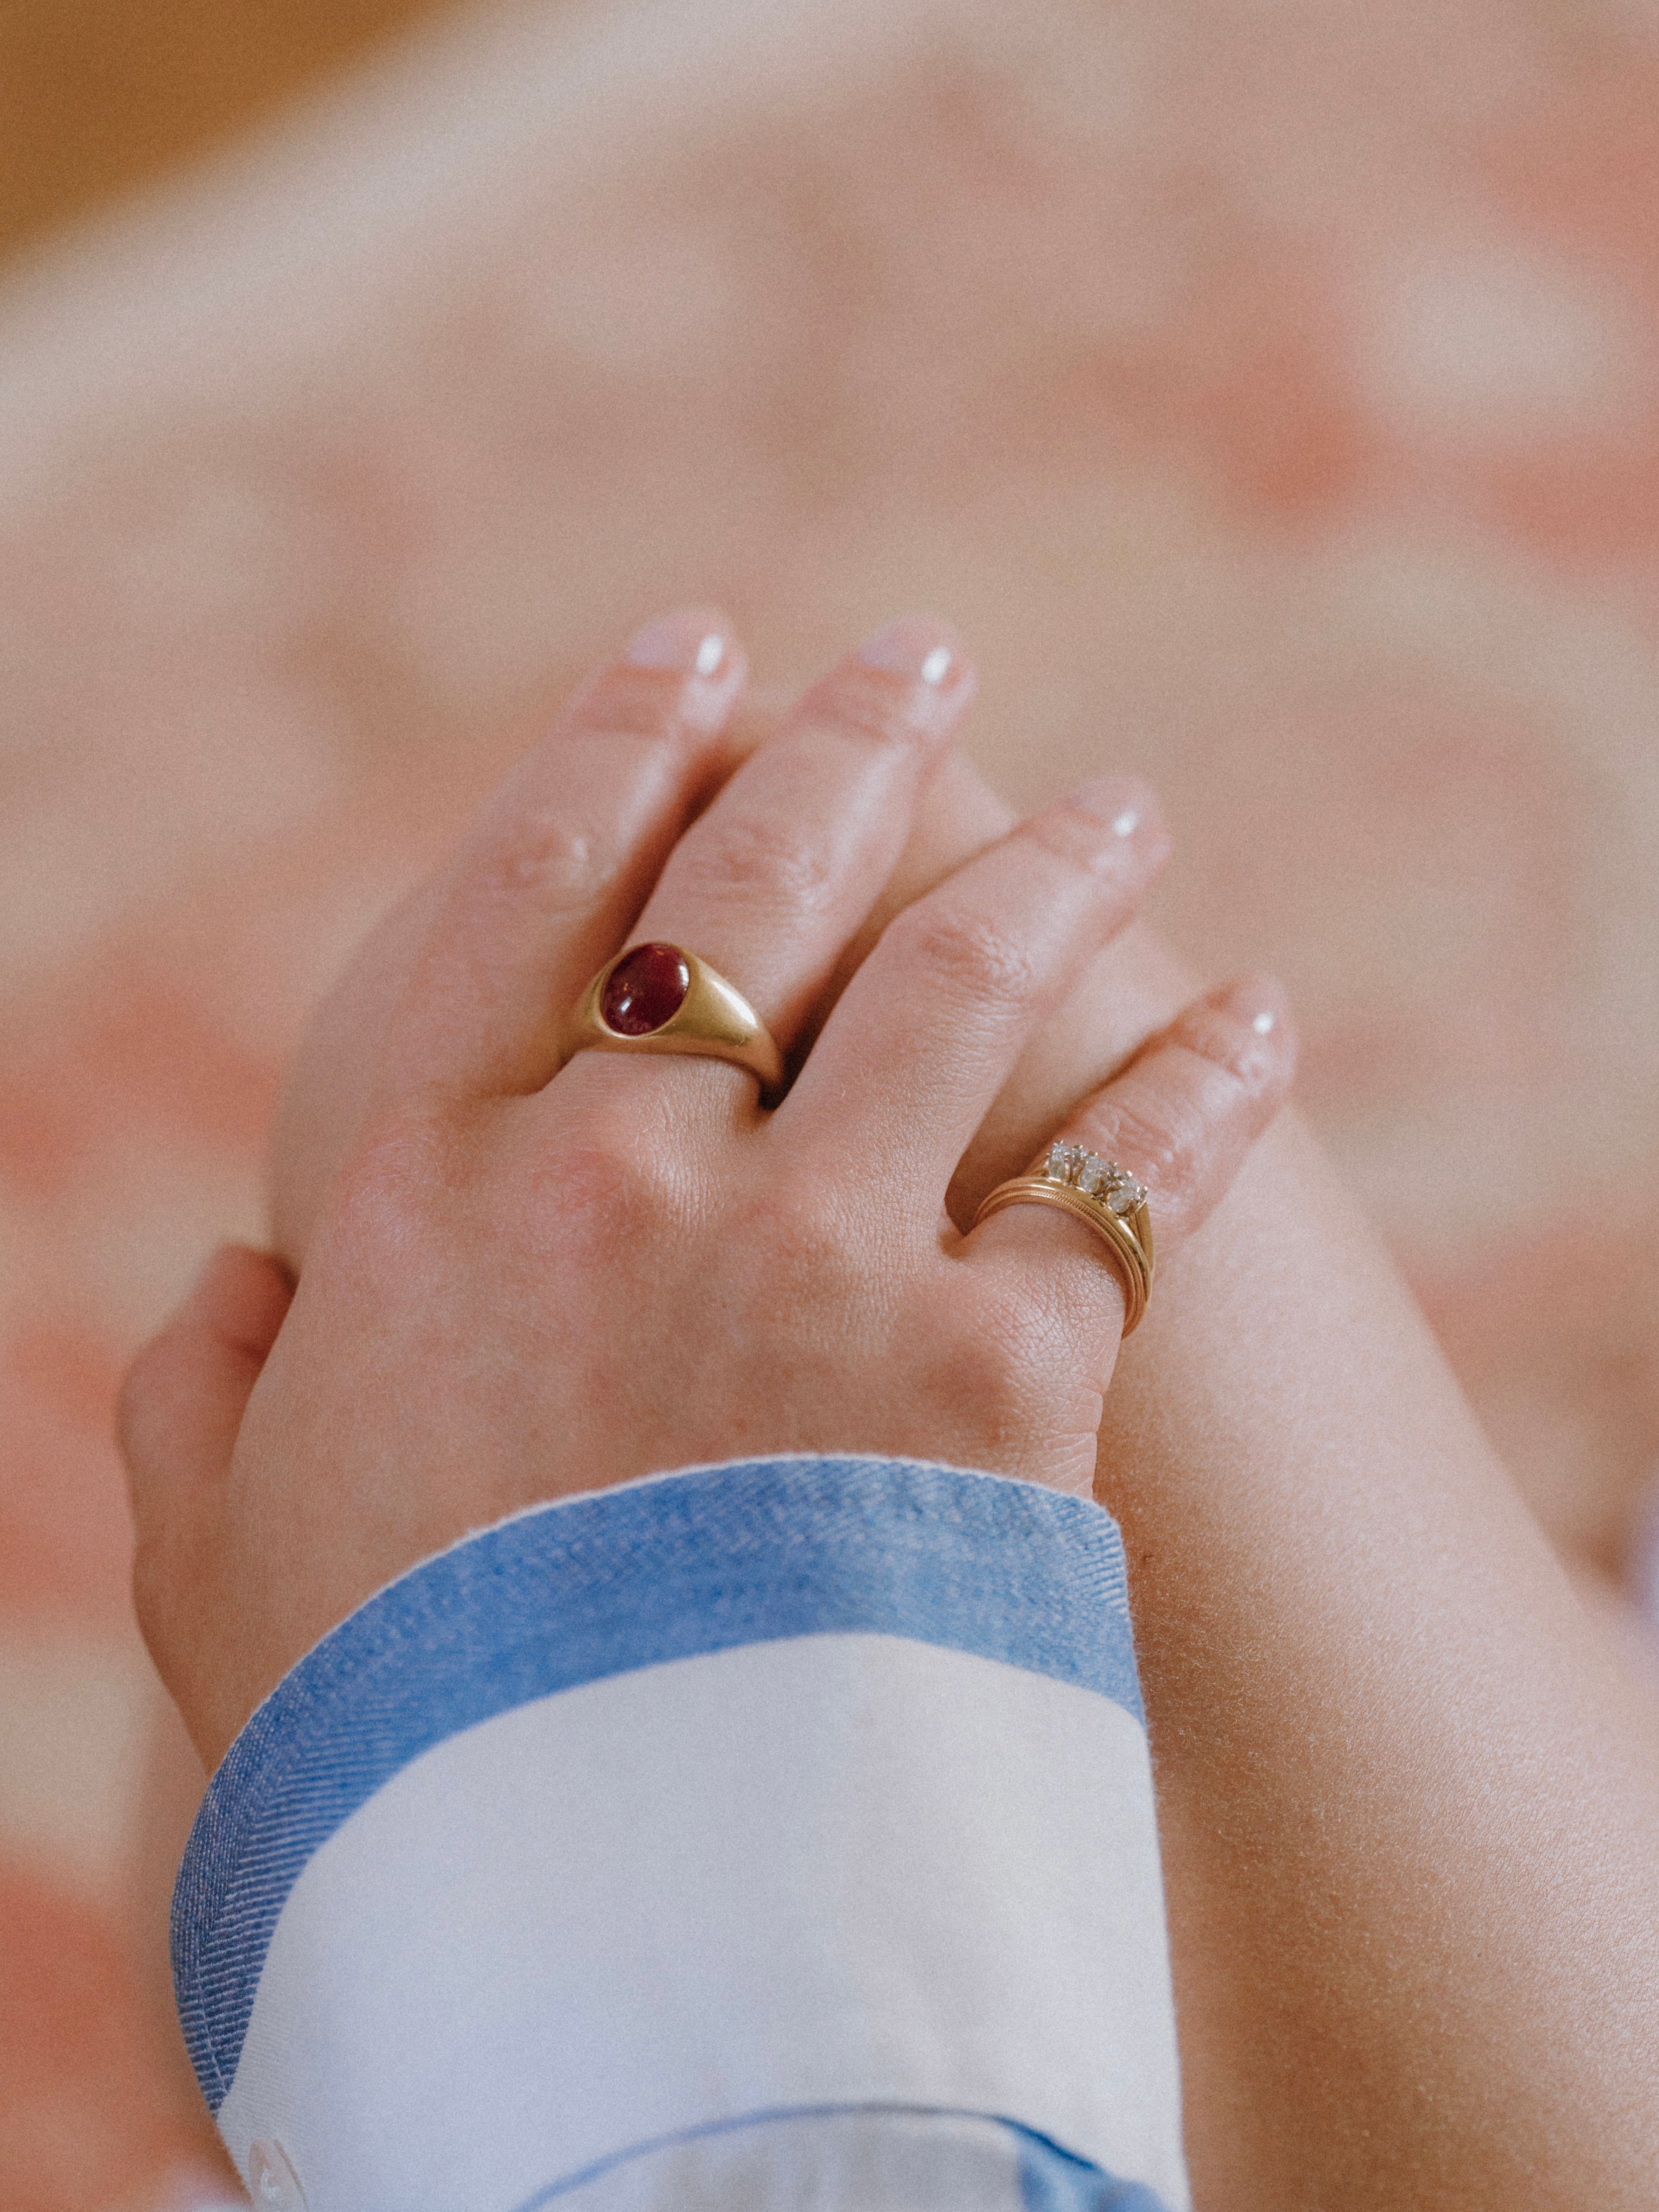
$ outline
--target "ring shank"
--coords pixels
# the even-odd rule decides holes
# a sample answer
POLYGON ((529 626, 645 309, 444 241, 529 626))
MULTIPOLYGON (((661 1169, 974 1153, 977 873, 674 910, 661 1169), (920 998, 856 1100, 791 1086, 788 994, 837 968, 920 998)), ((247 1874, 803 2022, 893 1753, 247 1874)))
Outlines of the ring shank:
MULTIPOLYGON (((975 1214, 974 1227, 1009 1206, 1025 1203, 1046 1205, 1067 1212, 1084 1221, 1105 1243, 1121 1279, 1125 1297, 1124 1338, 1133 1332, 1145 1314, 1152 1285, 1152 1261, 1135 1230, 1105 1206, 1074 1187, 1028 1175, 1003 1182, 988 1194, 975 1214)), ((1144 1223, 1146 1209, 1143 1204, 1137 1212, 1144 1223)), ((1150 1245, 1150 1225, 1143 1231, 1150 1245)))
POLYGON ((678 948, 690 974, 686 995, 675 1012, 659 1026, 641 1035, 623 1035, 608 1027, 600 1009, 605 983, 629 952, 619 952, 594 975, 570 1017, 560 1042, 562 1064, 585 1049, 714 1058, 741 1067, 757 1079, 763 1103, 774 1103, 783 1085, 784 1064, 776 1042, 744 999, 719 972, 683 947, 678 948))

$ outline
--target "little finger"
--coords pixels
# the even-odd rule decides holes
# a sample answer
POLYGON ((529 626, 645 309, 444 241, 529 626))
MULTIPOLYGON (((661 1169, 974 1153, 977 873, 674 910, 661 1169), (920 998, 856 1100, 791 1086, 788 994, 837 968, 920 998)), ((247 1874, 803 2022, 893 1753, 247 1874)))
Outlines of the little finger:
MULTIPOLYGON (((1248 1152, 1287 1098, 1295 1069, 1297 1041, 1285 993, 1270 976, 1253 975, 1235 980, 1197 1000, 1143 1046, 1127 1066, 1076 1109, 1056 1135, 1056 1141, 1121 1169, 1145 1188, 1155 1266, 1161 1268, 1201 1224, 1229 1188, 1248 1152)), ((988 1216, 973 1232, 968 1250, 976 1264, 1065 1270, 1077 1305, 1110 1357, 1125 1310, 1124 1276, 1104 1237, 1084 1219, 1044 1203, 1016 1203, 988 1216)))

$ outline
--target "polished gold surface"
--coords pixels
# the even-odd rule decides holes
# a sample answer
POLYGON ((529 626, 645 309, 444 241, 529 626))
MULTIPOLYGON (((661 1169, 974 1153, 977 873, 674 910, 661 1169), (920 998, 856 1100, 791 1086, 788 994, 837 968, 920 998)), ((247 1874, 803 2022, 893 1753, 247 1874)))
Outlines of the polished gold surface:
POLYGON ((1121 1279, 1125 1298, 1124 1338, 1133 1332, 1144 1315, 1150 1295, 1155 1267, 1152 1233, 1148 1209, 1144 1199, 1127 1217, 1116 1214, 1100 1198, 1039 1172, 1009 1180, 992 1189, 977 1210, 974 1227, 1006 1206, 1025 1203, 1046 1205, 1067 1212, 1085 1222, 1104 1243, 1121 1279))
POLYGON ((690 985, 679 1008, 661 1025, 639 1036, 624 1035, 611 1028, 599 1011, 605 988, 612 973, 637 947, 629 945, 605 964, 587 986, 567 1024, 560 1045, 562 1062, 585 1049, 712 1057, 741 1067, 757 1078, 763 1103, 773 1104, 782 1086, 783 1062, 778 1046, 748 1002, 725 977, 684 947, 678 947, 690 973, 690 985))

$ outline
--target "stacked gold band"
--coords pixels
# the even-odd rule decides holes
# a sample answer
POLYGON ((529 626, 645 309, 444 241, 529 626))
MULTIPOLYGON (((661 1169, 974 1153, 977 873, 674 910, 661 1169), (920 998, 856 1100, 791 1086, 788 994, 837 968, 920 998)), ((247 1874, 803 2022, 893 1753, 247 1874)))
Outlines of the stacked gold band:
POLYGON ((1126 1337, 1139 1324, 1150 1296, 1155 1266, 1152 1235, 1145 1188, 1115 1164, 1074 1146, 1056 1143, 1030 1172, 997 1186, 980 1205, 974 1226, 1008 1206, 1024 1203, 1044 1204, 1081 1218, 1107 1246, 1122 1280, 1126 1306, 1122 1334, 1126 1337))

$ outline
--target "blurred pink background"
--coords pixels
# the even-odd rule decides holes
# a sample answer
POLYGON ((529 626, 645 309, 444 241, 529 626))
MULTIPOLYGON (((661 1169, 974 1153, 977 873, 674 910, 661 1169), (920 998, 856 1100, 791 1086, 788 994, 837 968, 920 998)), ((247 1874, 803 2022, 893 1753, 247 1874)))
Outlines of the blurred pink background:
POLYGON ((189 1777, 128 1615, 126 1515, 109 1425, 118 1372, 220 1237, 260 1235, 260 1143, 286 1053, 330 973, 596 654, 677 597, 725 602, 780 690, 890 611, 930 605, 959 623, 982 663, 976 757, 1023 803, 1109 763, 1158 780, 1180 842, 1160 920, 1205 967, 1273 964, 1294 990, 1308 1036, 1304 1098, 1405 1265, 1501 1451, 1586 1586, 1623 1571, 1659 1439, 1659 5, 1643 0, 1399 0, 1381 8, 991 0, 552 0, 447 15, 198 167, 15 257, 0 285, 0 2204, 15 2212, 180 2204, 201 2128, 156 2006, 165 1868, 140 1863, 145 1773, 189 1777))

